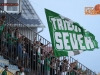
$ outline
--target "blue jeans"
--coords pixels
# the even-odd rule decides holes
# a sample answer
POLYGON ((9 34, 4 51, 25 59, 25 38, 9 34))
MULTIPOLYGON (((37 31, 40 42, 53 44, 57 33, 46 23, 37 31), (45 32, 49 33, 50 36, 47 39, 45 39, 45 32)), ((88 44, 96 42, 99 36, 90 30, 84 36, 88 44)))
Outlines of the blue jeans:
POLYGON ((45 71, 45 75, 50 75, 50 71, 45 71))
POLYGON ((17 46, 17 50, 18 58, 21 59, 22 57, 22 44, 20 42, 17 46))
POLYGON ((7 47, 7 42, 6 41, 2 41, 2 45, 5 47, 7 47))
POLYGON ((14 50, 14 45, 12 44, 8 44, 8 48, 9 52, 13 52, 14 50))
POLYGON ((13 56, 14 54, 13 55, 14 49, 14 45, 12 44, 8 44, 8 56, 10 57, 9 61, 10 61, 15 58, 13 56))

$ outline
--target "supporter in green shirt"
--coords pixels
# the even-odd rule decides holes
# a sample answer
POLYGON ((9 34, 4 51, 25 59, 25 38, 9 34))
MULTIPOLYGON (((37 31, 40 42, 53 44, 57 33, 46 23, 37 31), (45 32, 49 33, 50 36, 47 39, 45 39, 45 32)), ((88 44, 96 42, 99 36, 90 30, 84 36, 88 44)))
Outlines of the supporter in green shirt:
POLYGON ((44 65, 45 75, 50 75, 50 61, 49 56, 51 55, 48 54, 44 61, 44 65))
POLYGON ((75 72, 70 72, 70 75, 75 75, 75 72))
POLYGON ((13 40, 14 45, 16 45, 18 40, 18 38, 16 37, 14 37, 13 40))
POLYGON ((0 26, 0 35, 1 35, 4 29, 5 25, 3 24, 1 25, 0 26))
POLYGON ((2 73, 2 75, 7 75, 7 71, 5 69, 2 73))
POLYGON ((46 71, 50 71, 50 65, 49 67, 50 61, 47 57, 44 61, 45 61, 45 69, 46 71))
POLYGON ((8 44, 13 44, 13 37, 12 39, 11 34, 7 33, 9 34, 7 34, 8 44))
POLYGON ((40 53, 38 51, 38 57, 39 55, 38 62, 39 64, 41 61, 40 57, 40 53))
POLYGON ((12 37, 12 29, 9 29, 8 31, 7 38, 8 44, 12 45, 16 43, 17 39, 17 37, 12 37))
POLYGON ((1 35, 4 29, 5 25, 4 26, 5 21, 4 20, 6 19, 5 15, 1 15, 3 16, 0 18, 0 35, 1 35))
POLYGON ((9 66, 5 66, 5 69, 2 73, 2 75, 7 75, 8 67, 9 66))

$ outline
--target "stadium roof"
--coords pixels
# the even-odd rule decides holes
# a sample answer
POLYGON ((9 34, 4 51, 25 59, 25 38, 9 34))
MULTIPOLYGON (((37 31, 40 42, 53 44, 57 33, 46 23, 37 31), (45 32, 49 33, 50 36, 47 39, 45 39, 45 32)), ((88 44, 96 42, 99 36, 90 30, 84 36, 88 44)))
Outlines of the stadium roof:
POLYGON ((22 9, 21 13, 17 14, 19 13, 11 13, 11 15, 18 19, 20 21, 24 24, 30 27, 45 27, 40 19, 32 6, 29 1, 30 0, 22 0, 21 5, 21 9, 22 9))

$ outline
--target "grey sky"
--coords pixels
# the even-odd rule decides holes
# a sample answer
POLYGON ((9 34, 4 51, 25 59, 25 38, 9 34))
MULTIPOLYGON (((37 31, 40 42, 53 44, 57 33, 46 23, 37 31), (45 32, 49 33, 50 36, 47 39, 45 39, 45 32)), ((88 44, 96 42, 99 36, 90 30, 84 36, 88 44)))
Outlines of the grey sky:
MULTIPOLYGON (((46 27, 42 33, 39 35, 41 35, 48 40, 51 41, 48 28, 47 22, 44 10, 44 8, 46 8, 56 12, 77 22, 86 29, 94 34, 98 42, 100 42, 100 30, 99 32, 100 28, 100 15, 85 15, 84 12, 84 8, 87 7, 93 7, 97 4, 100 4, 100 0, 30 0, 31 3, 39 16, 43 22, 46 27)), ((93 51, 88 51, 76 56, 73 57, 77 59, 79 60, 79 61, 92 70, 98 73, 99 71, 100 73, 100 49, 96 49, 93 51)), ((100 44, 99 45, 100 47, 100 44)))

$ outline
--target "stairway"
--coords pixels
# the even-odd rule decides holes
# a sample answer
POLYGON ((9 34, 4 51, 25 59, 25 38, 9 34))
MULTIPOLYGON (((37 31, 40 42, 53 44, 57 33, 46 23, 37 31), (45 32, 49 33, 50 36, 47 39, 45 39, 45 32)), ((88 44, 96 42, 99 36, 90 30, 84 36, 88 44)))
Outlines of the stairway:
MULTIPOLYGON (((47 44, 50 42, 48 41, 37 33, 33 31, 33 30, 29 28, 25 25, 23 24, 15 18, 6 12, 4 10, 0 9, 0 16, 3 15, 7 16, 6 17, 5 24, 7 27, 10 27, 14 29, 17 25, 17 29, 18 28, 21 35, 28 38, 30 42, 31 40, 32 44, 33 42, 33 35, 32 37, 29 36, 35 34, 36 36, 34 36, 35 37, 36 37, 36 38, 37 44, 40 40, 42 44, 43 42, 43 44, 48 46, 46 46, 46 48, 45 52, 47 52, 51 50, 52 49, 48 47, 51 47, 51 44, 48 45, 47 44), (28 32, 29 33, 25 33, 24 31, 21 30, 26 30, 27 28, 28 32), (13 24, 12 26, 10 25, 13 24), (27 34, 29 35, 26 35, 27 34)), ((12 64, 16 64, 18 65, 16 61, 15 62, 15 57, 12 57, 15 55, 13 52, 13 55, 12 54, 10 58, 9 56, 4 54, 4 55, 9 58, 4 59, 3 56, 0 56, 0 66, 4 67, 4 65, 9 65, 9 67, 9 68, 12 73, 16 73, 14 72, 19 70, 18 67, 19 66, 11 65, 12 64), (9 62, 9 60, 13 60, 13 62, 10 62, 11 63, 10 65, 9 62)), ((89 74, 94 75, 98 75, 86 67, 82 64, 78 62, 77 63, 78 68, 82 68, 82 70, 86 70, 88 75, 91 75, 89 74)), ((34 75, 30 72, 32 72, 31 66, 33 65, 35 65, 29 62, 29 66, 25 69, 28 69, 30 74, 27 75, 34 75)), ((76 60, 75 59, 71 57, 67 57, 68 60, 69 58, 69 64, 75 62, 76 60)), ((30 62, 31 58, 29 55, 29 60, 30 62)), ((30 51, 27 52, 31 53, 31 49, 30 51)), ((31 43, 29 42, 28 42, 29 45, 31 43)), ((63 58, 62 60, 64 60, 63 58)))

